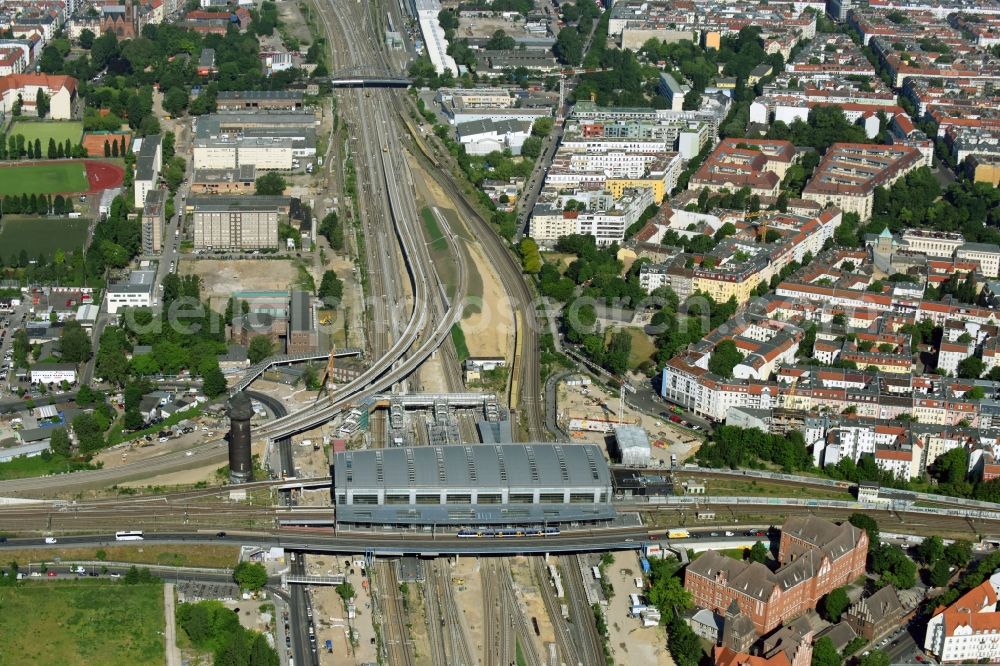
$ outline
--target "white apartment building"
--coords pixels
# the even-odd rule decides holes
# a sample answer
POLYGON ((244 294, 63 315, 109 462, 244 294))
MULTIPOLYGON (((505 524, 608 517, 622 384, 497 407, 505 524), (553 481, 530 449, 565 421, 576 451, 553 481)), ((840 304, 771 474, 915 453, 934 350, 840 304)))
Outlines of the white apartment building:
POLYGON ((155 287, 156 271, 132 271, 127 282, 108 285, 105 294, 105 311, 110 314, 115 314, 123 307, 146 308, 153 306, 153 291, 155 287))
POLYGON ((671 280, 668 271, 668 266, 665 264, 655 264, 645 263, 640 267, 639 280, 639 284, 646 293, 651 293, 659 288, 670 284, 671 280))
POLYGON ((907 229, 902 233, 901 240, 905 243, 904 248, 909 251, 935 257, 952 257, 957 249, 965 243, 964 237, 958 233, 943 232, 915 229, 907 229))
POLYGON ((1000 274, 1000 246, 983 243, 965 243, 955 250, 955 256, 956 260, 970 261, 978 264, 981 273, 987 278, 997 278, 1000 274))
POLYGON ((914 444, 884 448, 877 448, 874 455, 875 463, 880 469, 900 479, 905 480, 913 479, 920 475, 921 469, 922 448, 918 442, 914 444))
POLYGON ((966 593, 951 605, 937 612, 928 622, 923 648, 943 663, 953 662, 976 663, 982 661, 993 663, 1000 660, 1000 615, 997 611, 997 575, 966 593))
MULTIPOLYGON (((578 198, 589 202, 588 211, 567 211, 562 209, 561 202, 537 205, 533 211, 529 226, 529 236, 541 243, 551 243, 566 235, 575 234, 589 234, 594 236, 599 246, 623 241, 625 230, 640 218, 643 212, 654 203, 654 193, 652 187, 632 190, 627 190, 619 200, 601 192, 579 193, 578 198)), ((574 198, 569 194, 562 199, 574 198)))
POLYGON ((957 375, 957 371, 959 363, 973 354, 975 347, 974 343, 968 343, 950 342, 942 341, 939 349, 937 367, 940 370, 944 370, 953 376, 957 375))

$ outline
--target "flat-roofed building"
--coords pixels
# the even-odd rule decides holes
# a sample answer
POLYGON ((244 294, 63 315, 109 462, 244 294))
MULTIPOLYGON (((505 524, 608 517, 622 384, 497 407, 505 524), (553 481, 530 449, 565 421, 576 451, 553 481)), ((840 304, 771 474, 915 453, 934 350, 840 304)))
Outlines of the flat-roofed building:
POLYGON ((304 95, 302 91, 286 90, 267 90, 263 91, 218 91, 216 100, 218 111, 285 110, 296 110, 304 107, 304 95))
POLYGON ((250 250, 274 248, 278 247, 278 227, 281 208, 270 201, 258 201, 256 197, 246 197, 235 201, 231 200, 214 202, 211 197, 202 197, 193 203, 194 245, 195 249, 229 249, 250 250))
POLYGON ((132 149, 136 156, 134 184, 134 207, 139 210, 144 208, 146 195, 156 187, 162 166, 161 135, 150 135, 134 140, 132 149))
POLYGON ((255 190, 256 169, 254 164, 246 164, 236 168, 226 169, 199 169, 194 171, 191 184, 191 194, 227 194, 231 195, 246 194, 253 194, 255 190))
POLYGON ((287 353, 291 354, 312 352, 318 350, 318 332, 316 326, 316 318, 311 295, 307 292, 301 291, 293 291, 290 298, 289 309, 289 320, 287 342, 287 353))
POLYGON ((110 314, 116 314, 122 307, 151 307, 153 300, 153 293, 156 275, 155 271, 150 270, 146 271, 131 271, 128 280, 118 283, 108 285, 105 291, 105 311, 110 314))
POLYGON ((147 255, 159 253, 161 249, 162 236, 165 222, 165 215, 166 189, 154 189, 147 193, 143 210, 141 234, 143 251, 147 255))
POLYGON ((480 526, 553 525, 568 522, 601 522, 611 520, 616 514, 610 502, 612 491, 610 472, 603 456, 596 446, 588 444, 557 444, 538 443, 409 447, 337 453, 331 471, 333 480, 332 493, 338 523, 351 524, 480 526))

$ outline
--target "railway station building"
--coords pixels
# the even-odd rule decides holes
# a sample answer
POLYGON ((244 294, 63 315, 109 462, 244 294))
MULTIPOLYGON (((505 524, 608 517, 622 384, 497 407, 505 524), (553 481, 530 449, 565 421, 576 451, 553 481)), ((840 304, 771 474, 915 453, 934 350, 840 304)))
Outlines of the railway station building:
POLYGON ((331 469, 332 492, 337 524, 457 527, 541 525, 553 526, 563 523, 603 523, 613 519, 611 474, 603 456, 595 445, 536 443, 407 447, 337 453, 331 469))

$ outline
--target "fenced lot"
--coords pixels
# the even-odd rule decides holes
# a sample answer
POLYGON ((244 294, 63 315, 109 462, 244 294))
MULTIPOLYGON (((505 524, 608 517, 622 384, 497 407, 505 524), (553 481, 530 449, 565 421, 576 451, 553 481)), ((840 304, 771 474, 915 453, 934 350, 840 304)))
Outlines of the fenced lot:
POLYGON ((43 151, 47 149, 49 138, 53 138, 57 144, 64 144, 68 138, 72 145, 77 145, 81 140, 84 124, 80 121, 43 121, 17 120, 7 134, 12 135, 22 134, 26 141, 34 142, 36 138, 40 141, 43 151))
POLYGON ((0 222, 0 251, 4 260, 8 260, 12 256, 18 256, 23 249, 30 259, 37 259, 41 254, 49 258, 59 249, 66 251, 79 251, 86 241, 89 220, 81 218, 75 219, 59 218, 5 216, 0 222))
POLYGON ((88 192, 91 188, 87 176, 87 163, 80 160, 61 160, 55 161, 22 165, 7 165, 0 168, 0 196, 88 192))

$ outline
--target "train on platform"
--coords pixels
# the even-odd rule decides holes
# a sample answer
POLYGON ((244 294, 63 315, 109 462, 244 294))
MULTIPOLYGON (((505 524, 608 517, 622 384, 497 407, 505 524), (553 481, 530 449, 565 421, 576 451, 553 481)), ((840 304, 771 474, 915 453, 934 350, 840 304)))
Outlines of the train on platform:
POLYGON ((464 529, 459 531, 457 535, 460 538, 506 538, 529 537, 540 537, 559 536, 560 530, 555 527, 546 527, 544 528, 512 528, 464 529))

